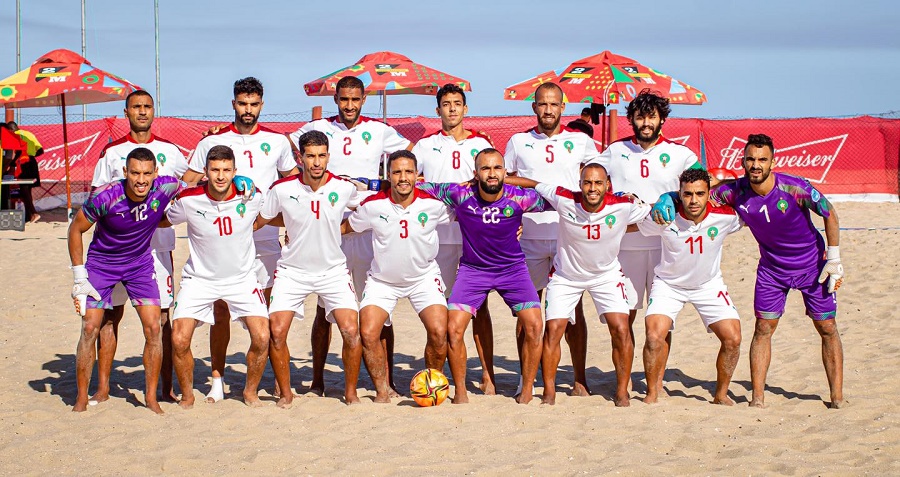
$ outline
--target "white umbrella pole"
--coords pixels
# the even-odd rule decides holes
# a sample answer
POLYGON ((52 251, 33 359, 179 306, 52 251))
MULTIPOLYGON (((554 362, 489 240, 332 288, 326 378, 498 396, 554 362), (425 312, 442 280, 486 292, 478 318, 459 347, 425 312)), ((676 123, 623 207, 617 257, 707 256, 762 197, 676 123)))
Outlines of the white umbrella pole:
POLYGON ((68 222, 71 223, 73 219, 71 196, 70 166, 69 161, 68 143, 67 126, 66 109, 65 94, 61 94, 61 101, 63 124, 64 159, 65 161, 66 189, 67 213, 68 222))

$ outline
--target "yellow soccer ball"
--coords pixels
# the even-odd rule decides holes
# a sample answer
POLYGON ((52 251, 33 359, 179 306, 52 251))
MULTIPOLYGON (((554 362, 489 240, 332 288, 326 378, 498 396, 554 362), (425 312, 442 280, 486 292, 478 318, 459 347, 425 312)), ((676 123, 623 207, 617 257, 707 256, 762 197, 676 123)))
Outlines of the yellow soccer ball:
POLYGON ((441 372, 437 370, 429 368, 418 372, 413 378, 410 384, 410 388, 411 396, 419 406, 426 407, 440 405, 447 397, 449 393, 449 383, 447 377, 441 372))

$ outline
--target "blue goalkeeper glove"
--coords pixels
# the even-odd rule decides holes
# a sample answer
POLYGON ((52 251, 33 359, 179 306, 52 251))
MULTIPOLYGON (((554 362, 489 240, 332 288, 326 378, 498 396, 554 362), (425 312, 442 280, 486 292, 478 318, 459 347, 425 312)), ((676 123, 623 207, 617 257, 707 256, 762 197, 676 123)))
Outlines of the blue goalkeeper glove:
POLYGON ((237 191, 243 195, 243 200, 247 201, 251 200, 254 196, 256 192, 256 188, 252 180, 246 176, 236 175, 233 179, 233 183, 237 191))
POLYGON ((675 192, 663 193, 651 209, 651 216, 656 223, 663 224, 667 224, 673 221, 675 217, 675 203, 674 205, 675 192))

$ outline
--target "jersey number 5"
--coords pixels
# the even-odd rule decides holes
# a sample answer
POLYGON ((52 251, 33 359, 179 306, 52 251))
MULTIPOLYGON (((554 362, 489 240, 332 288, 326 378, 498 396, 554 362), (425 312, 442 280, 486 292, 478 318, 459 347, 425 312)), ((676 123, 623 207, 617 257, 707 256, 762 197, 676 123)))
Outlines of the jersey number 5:
POLYGON ((552 144, 548 144, 545 149, 548 155, 547 155, 545 159, 547 163, 553 163, 554 161, 554 157, 553 148, 552 144))

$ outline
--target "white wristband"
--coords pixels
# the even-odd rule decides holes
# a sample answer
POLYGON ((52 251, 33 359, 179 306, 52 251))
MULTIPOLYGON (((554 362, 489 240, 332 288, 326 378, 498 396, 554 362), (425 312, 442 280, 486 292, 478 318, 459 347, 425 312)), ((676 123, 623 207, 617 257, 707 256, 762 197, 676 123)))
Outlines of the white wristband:
POLYGON ((826 260, 840 260, 840 251, 839 246, 828 246, 826 250, 826 260))
POLYGON ((78 281, 79 280, 88 280, 88 273, 84 265, 76 265, 71 267, 72 268, 74 280, 78 281))

